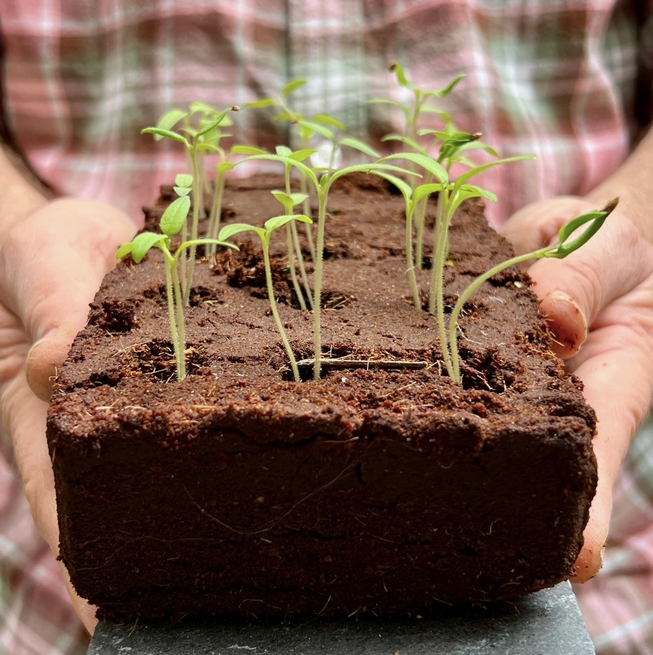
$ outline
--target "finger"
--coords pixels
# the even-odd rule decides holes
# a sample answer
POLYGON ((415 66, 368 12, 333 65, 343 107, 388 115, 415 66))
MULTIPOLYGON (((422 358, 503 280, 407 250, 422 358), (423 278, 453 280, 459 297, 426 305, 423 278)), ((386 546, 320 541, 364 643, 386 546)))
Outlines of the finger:
POLYGON ((642 238, 634 225, 620 214, 614 213, 609 216, 601 230, 581 248, 562 260, 545 259, 535 262, 528 271, 533 281, 533 289, 540 299, 540 308, 555 339, 554 350, 563 358, 571 357, 578 352, 601 309, 614 300, 627 294, 653 272, 653 248, 642 238))
MULTIPOLYGON (((612 489, 633 433, 644 417, 653 399, 653 384, 650 377, 653 366, 653 347, 646 335, 646 330, 653 330, 653 312, 637 316, 638 325, 612 323, 593 331, 579 355, 570 361, 584 384, 584 397, 597 413, 598 431, 593 444, 597 459, 599 480, 597 492, 592 504, 589 521, 584 533, 585 542, 575 567, 578 575, 572 581, 583 582, 594 576, 601 567, 603 549, 608 533, 612 503, 612 489)), ((608 309, 609 317, 600 316, 599 320, 610 321, 627 312, 624 307, 608 309)))
POLYGON ((4 256, 0 263, 0 287, 3 298, 22 323, 30 341, 35 344, 28 356, 26 375, 36 395, 43 400, 49 398, 52 377, 63 361, 75 335, 86 323, 89 305, 104 276, 115 264, 115 253, 118 247, 130 239, 136 230, 135 223, 125 214, 103 203, 70 199, 65 199, 49 204, 8 232, 3 239, 4 256))

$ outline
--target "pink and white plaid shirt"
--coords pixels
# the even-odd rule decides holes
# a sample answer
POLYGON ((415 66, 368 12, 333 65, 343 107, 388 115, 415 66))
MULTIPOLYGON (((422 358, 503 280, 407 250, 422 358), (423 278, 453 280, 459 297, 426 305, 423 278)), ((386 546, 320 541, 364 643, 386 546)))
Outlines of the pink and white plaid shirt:
MULTIPOLYGON (((106 200, 138 217, 141 205, 151 202, 159 185, 185 169, 184 154, 170 143, 155 144, 139 130, 155 123, 163 112, 199 99, 221 108, 276 94, 288 80, 304 77, 310 82, 291 97, 296 110, 306 114, 329 113, 344 121, 351 133, 378 143, 380 135, 401 129, 401 116, 384 105, 369 105, 370 97, 404 98, 387 69, 390 62, 400 61, 413 84, 429 90, 442 87, 461 71, 468 77, 443 103, 461 129, 478 132, 504 156, 533 152, 538 160, 489 170, 480 184, 498 193, 500 201, 489 208, 491 219, 497 223, 531 200, 563 194, 583 194, 598 184, 627 157, 640 126, 651 119, 650 70, 653 66, 653 9, 646 0, 233 0, 86 0, 1 0, 0 25, 6 53, 2 81, 9 129, 27 158, 42 177, 62 193, 106 200)), ((617 488, 614 524, 603 573, 579 591, 580 602, 599 654, 653 653, 653 427, 636 439, 617 488)), ((46 545, 36 535, 8 457, 0 454, 0 652, 16 655, 54 655, 85 652, 85 643, 46 545)), ((286 141, 282 125, 260 110, 235 113, 237 140, 269 147, 286 141)))

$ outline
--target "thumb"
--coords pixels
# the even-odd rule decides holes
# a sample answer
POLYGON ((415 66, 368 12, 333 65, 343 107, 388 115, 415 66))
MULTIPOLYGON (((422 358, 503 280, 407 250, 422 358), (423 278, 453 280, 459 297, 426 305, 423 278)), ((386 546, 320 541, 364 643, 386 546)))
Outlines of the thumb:
POLYGON ((5 256, 1 262, 0 283, 3 296, 9 308, 20 318, 32 347, 27 357, 26 376, 32 390, 41 399, 49 400, 52 377, 56 375, 56 368, 62 364, 75 335, 86 323, 89 305, 104 276, 116 264, 115 253, 119 245, 131 239, 136 230, 136 224, 124 213, 101 202, 75 199, 60 199, 45 206, 15 226, 4 236, 5 256))

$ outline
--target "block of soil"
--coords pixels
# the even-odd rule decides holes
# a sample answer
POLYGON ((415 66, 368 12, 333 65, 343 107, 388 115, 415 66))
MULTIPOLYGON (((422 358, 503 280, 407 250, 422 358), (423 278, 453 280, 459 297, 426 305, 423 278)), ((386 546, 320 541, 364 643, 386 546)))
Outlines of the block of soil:
MULTIPOLYGON (((413 307, 405 274, 403 200, 376 177, 354 176, 343 179, 330 196, 325 258, 322 337, 325 357, 339 361, 318 381, 293 382, 267 300, 261 250, 255 241, 198 263, 186 321, 188 377, 177 383, 167 315, 164 268, 159 251, 151 252, 140 266, 125 261, 107 276, 92 305, 87 327, 78 335, 57 380, 48 419, 48 437, 55 473, 62 557, 78 593, 99 607, 98 616, 130 620, 201 613, 276 615, 402 614, 441 604, 482 603, 519 596, 557 583, 571 575, 596 484, 596 463, 591 449, 596 417, 583 400, 579 385, 551 352, 548 334, 525 275, 512 268, 485 284, 465 308, 460 323, 463 386, 457 386, 444 374, 435 317, 413 307)), ((446 277, 447 301, 450 306, 472 278, 512 255, 509 245, 486 225, 481 204, 468 204, 453 220, 446 277)), ((288 275, 283 236, 273 237, 275 289, 283 321, 298 359, 312 357, 312 313, 299 309, 288 275)), ((279 212, 269 189, 283 187, 280 177, 231 182, 224 197, 227 220, 260 223, 279 212)), ((426 290, 429 269, 418 276, 426 290)))

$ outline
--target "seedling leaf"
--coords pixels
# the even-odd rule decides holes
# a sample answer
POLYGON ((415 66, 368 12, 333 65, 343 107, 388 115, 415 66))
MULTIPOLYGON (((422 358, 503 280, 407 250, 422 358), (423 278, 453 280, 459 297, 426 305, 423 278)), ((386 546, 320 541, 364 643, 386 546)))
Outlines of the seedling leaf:
POLYGON ((427 157, 427 152, 425 148, 424 148, 412 139, 406 136, 392 133, 393 134, 384 135, 381 139, 381 141, 398 141, 404 143, 427 157))
POLYGON ((427 184, 420 185, 414 189, 413 196, 414 194, 414 202, 417 203, 425 197, 433 193, 441 191, 444 185, 437 183, 427 184))
POLYGON ((292 150, 288 147, 283 145, 278 145, 275 149, 276 154, 283 157, 288 157, 292 154, 292 150))
POLYGON ((216 118, 201 129, 197 133, 195 137, 197 139, 219 126, 229 111, 236 110, 235 107, 229 107, 221 112, 216 118))
POLYGON ((298 215, 282 215, 268 219, 265 223, 265 230, 268 234, 281 227, 293 220, 296 220, 305 223, 314 223, 307 215, 300 214, 298 215))
POLYGON ((379 153, 365 143, 357 139, 348 137, 339 141, 338 146, 348 146, 366 154, 372 157, 376 158, 380 157, 379 153))
POLYGON ((301 162, 305 160, 318 151, 314 149, 302 149, 291 153, 287 156, 291 159, 301 162))
POLYGON ((592 211, 577 217, 561 228, 559 232, 559 239, 560 245, 554 250, 544 255, 547 257, 564 258, 585 244, 600 229, 607 218, 617 206, 619 199, 615 198, 608 203, 602 210, 592 211), (570 237, 578 228, 588 223, 591 223, 580 235, 571 241, 567 242, 570 237))
POLYGON ((410 161, 420 166, 430 173, 443 184, 447 184, 449 181, 447 171, 438 162, 431 158, 420 153, 403 152, 394 154, 379 160, 380 163, 392 159, 401 159, 410 161))
POLYGON ((331 125, 341 131, 345 131, 346 129, 345 125, 337 119, 325 114, 318 114, 313 116, 312 121, 327 125, 331 125))
MULTIPOLYGON (((159 120, 156 127, 167 131, 171 130, 174 125, 187 116, 189 112, 179 109, 172 109, 163 115, 159 120)), ((156 141, 164 137, 161 136, 155 136, 156 141)))
POLYGON ((292 81, 285 85, 281 91, 281 96, 287 96, 299 88, 303 86, 307 83, 307 79, 299 79, 292 81))
POLYGON ((390 65, 390 70, 394 72, 396 76, 398 82, 400 86, 413 90, 414 88, 408 81, 405 76, 404 70, 403 70, 402 66, 397 63, 390 65))
POLYGON ((331 141, 335 140, 334 132, 330 129, 321 124, 310 121, 302 120, 297 121, 300 125, 309 129, 314 132, 316 132, 331 141))
POLYGON ((159 140, 164 137, 184 144, 188 148, 190 147, 188 142, 186 138, 181 135, 169 130, 156 127, 149 127, 151 128, 146 128, 141 131, 141 134, 150 134, 154 135, 155 140, 159 140))
POLYGON ((447 85, 441 89, 434 91, 425 93, 426 96, 434 96, 440 98, 444 97, 450 93, 455 87, 465 76, 465 74, 459 74, 447 85))
POLYGON ((166 235, 149 232, 143 232, 135 237, 132 242, 123 245, 116 254, 116 258, 120 259, 130 252, 135 263, 140 263, 151 248, 156 244, 167 239, 166 235))
POLYGON ((160 228, 163 233, 169 237, 178 233, 182 228, 187 217, 191 202, 189 196, 183 196, 173 201, 166 209, 160 219, 160 228))
POLYGON ((217 239, 220 241, 224 241, 238 234, 249 231, 255 232, 263 239, 265 236, 265 230, 248 224, 240 223, 234 223, 226 226, 221 229, 217 239))
POLYGON ((175 186, 173 188, 175 192, 178 196, 186 196, 190 194, 191 188, 187 187, 183 187, 175 186))
POLYGON ((531 160, 535 159, 535 156, 531 155, 522 155, 498 160, 476 167, 460 175, 454 182, 454 192, 464 185, 467 180, 476 175, 496 165, 518 161, 531 160))
POLYGON ((230 162, 221 162, 216 166, 216 170, 220 173, 221 173, 225 172, 234 168, 235 164, 230 162))
POLYGON ((251 108, 266 108, 271 106, 275 104, 275 100, 272 98, 265 98, 259 100, 245 103, 244 107, 251 108))
POLYGON ((234 145, 230 150, 230 154, 240 154, 245 155, 262 154, 266 154, 266 151, 260 148, 255 147, 246 145, 234 145))

